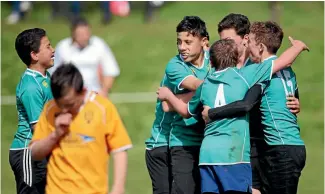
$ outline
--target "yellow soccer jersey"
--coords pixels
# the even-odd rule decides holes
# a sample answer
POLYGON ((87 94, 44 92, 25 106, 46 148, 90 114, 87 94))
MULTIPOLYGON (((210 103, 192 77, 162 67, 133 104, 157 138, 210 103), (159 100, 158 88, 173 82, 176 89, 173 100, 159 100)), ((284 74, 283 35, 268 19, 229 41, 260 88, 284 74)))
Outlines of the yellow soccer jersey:
MULTIPOLYGON (((48 167, 46 191, 47 194, 108 194, 108 171, 109 153, 123 151, 132 147, 131 141, 126 130, 114 105, 109 100, 94 93, 89 93, 86 102, 78 114, 73 120, 69 128, 70 132, 55 146, 49 159, 48 167)), ((53 99, 46 104, 37 124, 35 130, 33 137, 32 142, 45 138, 55 130, 54 124, 55 116, 60 110, 56 105, 53 99)))

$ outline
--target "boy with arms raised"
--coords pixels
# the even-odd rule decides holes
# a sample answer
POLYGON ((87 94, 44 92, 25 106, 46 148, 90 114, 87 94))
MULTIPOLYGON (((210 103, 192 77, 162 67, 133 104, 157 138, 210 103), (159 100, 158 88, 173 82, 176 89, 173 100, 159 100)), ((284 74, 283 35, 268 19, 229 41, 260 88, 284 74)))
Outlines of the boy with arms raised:
MULTIPOLYGON (((213 44, 210 49, 211 64, 215 67, 216 71, 204 81, 203 85, 198 89, 195 95, 187 105, 174 96, 167 88, 160 88, 158 95, 159 99, 168 101, 182 116, 187 117, 191 115, 199 115, 204 106, 218 107, 242 98, 251 86, 258 82, 262 82, 271 79, 271 75, 279 70, 289 66, 300 52, 307 47, 301 42, 297 41, 294 46, 286 50, 280 58, 275 61, 264 61, 262 65, 254 64, 240 70, 236 68, 228 68, 237 66, 238 53, 237 48, 233 40, 220 40, 213 44)), ((217 120, 207 124, 200 152, 200 168, 202 189, 202 193, 250 193, 252 179, 251 175, 249 138, 248 115, 245 115, 228 119, 217 120)))
MULTIPOLYGON (((262 84, 263 88, 252 88, 249 94, 242 100, 235 102, 224 107, 209 110, 209 116, 213 119, 220 118, 220 112, 227 112, 228 116, 249 111, 249 107, 261 100, 260 109, 262 113, 262 126, 261 130, 264 134, 264 140, 263 145, 258 148, 263 150, 260 155, 259 160, 261 167, 261 171, 265 178, 259 187, 262 192, 274 193, 295 194, 297 190, 300 174, 305 165, 306 153, 304 143, 300 136, 300 129, 297 123, 297 117, 286 107, 286 98, 294 94, 297 90, 296 78, 291 66, 276 73, 270 81, 262 84), (276 164, 273 168, 271 164, 276 164)), ((282 41, 283 35, 282 29, 274 22, 256 22, 252 25, 249 37, 249 42, 248 46, 250 50, 250 57, 253 61, 258 63, 264 60, 277 60, 276 53, 280 46, 282 41)), ((290 39, 292 43, 297 41, 290 39)))
POLYGON ((18 35, 15 42, 15 48, 20 58, 27 66, 27 68, 21 78, 19 83, 16 88, 16 97, 18 116, 18 128, 13 140, 9 153, 9 161, 15 176, 17 193, 20 194, 26 193, 41 194, 45 193, 46 175, 46 159, 40 161, 36 161, 31 158, 31 154, 28 148, 29 143, 34 133, 34 129, 45 103, 53 98, 50 87, 50 75, 46 70, 53 66, 54 49, 53 49, 44 29, 37 28, 25 30, 18 35))
MULTIPOLYGON (((184 119, 176 113, 164 113, 162 109, 162 104, 165 103, 158 100, 156 108, 156 118, 152 130, 152 137, 146 141, 147 148, 146 155, 146 161, 149 173, 152 180, 154 193, 170 193, 184 193, 191 194, 200 192, 199 182, 200 183, 198 164, 199 148, 201 144, 203 136, 203 123, 198 123, 194 118, 184 119), (170 176, 172 180, 172 186, 168 185, 171 181, 170 176)), ((205 22, 196 16, 187 16, 176 26, 177 38, 177 46, 179 54, 170 60, 166 68, 165 76, 160 86, 167 86, 172 90, 174 94, 186 94, 196 90, 210 71, 209 58, 208 53, 204 51, 206 48, 209 37, 206 27, 205 22)))
MULTIPOLYGON (((237 46, 239 54, 239 58, 237 68, 241 68, 253 64, 253 61, 249 59, 249 55, 248 42, 250 27, 250 21, 245 15, 232 13, 223 18, 218 25, 218 32, 221 39, 233 39, 237 46)), ((260 100, 250 106, 251 110, 249 116, 250 114, 250 125, 251 159, 251 163, 253 175, 253 192, 260 193, 255 189, 260 189, 263 181, 266 179, 261 172, 261 168, 258 160, 259 154, 257 149, 263 145, 263 133, 261 125, 261 113, 259 109, 260 105, 260 100)), ((298 114, 300 110, 299 101, 297 98, 299 98, 298 87, 295 91, 294 97, 289 96, 287 103, 288 107, 293 114, 298 114)), ((208 118, 208 109, 206 107, 202 113, 204 119, 207 120, 208 118)), ((222 111, 218 112, 219 117, 226 117, 229 113, 222 111)), ((253 86, 254 90, 261 90, 259 85, 253 86)), ((259 96, 260 92, 253 92, 259 96)), ((263 149, 258 149, 261 150, 263 153, 263 149)))

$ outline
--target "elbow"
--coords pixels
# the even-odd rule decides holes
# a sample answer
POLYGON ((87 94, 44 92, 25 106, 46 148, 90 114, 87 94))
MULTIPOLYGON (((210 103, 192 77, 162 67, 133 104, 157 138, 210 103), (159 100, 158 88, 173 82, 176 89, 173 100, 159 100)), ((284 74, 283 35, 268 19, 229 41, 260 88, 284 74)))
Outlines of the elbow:
POLYGON ((183 118, 187 119, 191 117, 191 116, 188 112, 184 113, 186 112, 180 114, 183 118))
POLYGON ((36 150, 32 149, 30 150, 31 152, 31 156, 32 160, 36 161, 40 161, 44 159, 46 157, 41 156, 36 150))
POLYGON ((250 106, 245 106, 243 109, 244 112, 249 112, 250 111, 252 107, 250 106))
POLYGON ((253 105, 247 105, 243 107, 243 111, 246 113, 250 111, 251 111, 251 110, 253 107, 253 105))
POLYGON ((290 67, 293 63, 292 61, 291 63, 289 63, 285 66, 286 68, 290 67))
POLYGON ((35 142, 31 144, 28 149, 30 150, 31 154, 31 156, 32 160, 39 161, 43 160, 45 157, 46 156, 42 156, 42 155, 37 149, 37 147, 35 147, 35 143, 37 142, 35 142))

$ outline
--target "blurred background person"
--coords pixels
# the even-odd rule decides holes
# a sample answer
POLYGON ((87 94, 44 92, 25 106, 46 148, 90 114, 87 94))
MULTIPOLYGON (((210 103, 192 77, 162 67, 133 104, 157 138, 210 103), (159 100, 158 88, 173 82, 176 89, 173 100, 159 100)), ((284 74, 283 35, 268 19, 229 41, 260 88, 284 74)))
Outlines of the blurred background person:
POLYGON ((144 16, 144 19, 145 23, 149 23, 154 21, 154 15, 157 9, 161 7, 164 3, 164 1, 146 1, 144 16))
POLYGON ((7 18, 7 24, 15 24, 19 22, 20 20, 24 18, 26 14, 31 8, 31 2, 27 1, 12 1, 12 11, 8 17, 7 18))
POLYGON ((49 70, 52 75, 56 68, 64 63, 71 63, 78 64, 77 67, 81 73, 84 79, 85 85, 87 89, 95 91, 102 95, 107 97, 107 96, 113 85, 115 78, 120 74, 120 70, 117 62, 111 50, 104 40, 98 37, 91 34, 91 30, 89 25, 87 21, 83 18, 80 17, 73 20, 71 27, 71 37, 66 38, 62 40, 57 44, 56 49, 54 67, 49 70))
MULTIPOLYGON (((68 2, 62 1, 50 1, 51 5, 52 11, 50 18, 51 19, 55 19, 59 17, 67 18, 72 21, 77 18, 81 16, 82 9, 81 2, 79 1, 66 1, 68 2)), ((103 16, 102 17, 102 22, 103 24, 107 24, 111 22, 112 20, 112 13, 110 9, 110 2, 108 1, 101 1, 100 4, 100 8, 102 11, 103 16)))

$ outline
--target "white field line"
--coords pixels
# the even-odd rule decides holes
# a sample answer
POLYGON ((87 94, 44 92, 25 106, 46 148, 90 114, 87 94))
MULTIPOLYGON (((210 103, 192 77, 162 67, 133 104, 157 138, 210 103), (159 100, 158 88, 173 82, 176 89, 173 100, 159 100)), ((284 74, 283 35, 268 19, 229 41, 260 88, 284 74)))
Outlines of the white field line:
MULTIPOLYGON (((113 93, 109 95, 109 97, 112 101, 112 102, 116 104, 127 103, 145 103, 156 102, 157 98, 156 97, 156 93, 154 92, 138 92, 134 93, 113 93)), ((16 103, 16 97, 14 96, 1 96, 1 105, 15 105, 16 103)))

